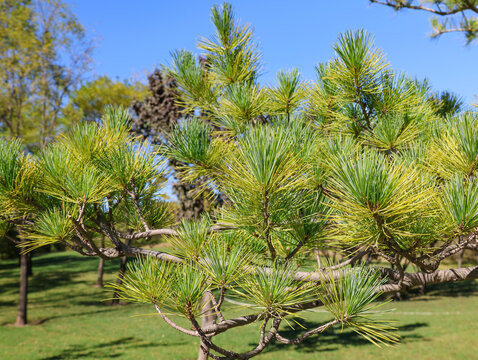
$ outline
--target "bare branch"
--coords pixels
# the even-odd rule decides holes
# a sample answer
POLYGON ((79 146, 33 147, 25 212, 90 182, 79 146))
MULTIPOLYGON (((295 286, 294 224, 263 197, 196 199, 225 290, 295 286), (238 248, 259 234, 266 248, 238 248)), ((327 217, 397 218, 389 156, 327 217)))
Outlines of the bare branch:
POLYGON ((132 190, 130 191, 129 192, 130 195, 136 210, 137 214, 139 217, 146 231, 149 231, 150 229, 142 214, 138 201, 135 189, 135 185, 134 178, 131 179, 131 184, 132 190))
MULTIPOLYGON (((330 270, 336 270, 346 266, 350 264, 354 263, 359 260, 370 252, 370 250, 366 250, 364 251, 360 251, 352 257, 336 265, 332 266, 328 268, 330 270)), ((327 270, 324 268, 320 269, 323 271, 327 270)))
MULTIPOLYGON (((222 355, 224 357, 213 356, 214 358, 223 360, 234 359, 248 359, 257 355, 262 352, 275 335, 281 322, 281 318, 274 318, 273 323, 269 331, 266 336, 261 336, 259 343, 254 349, 245 353, 238 353, 231 351, 226 350, 218 346, 212 342, 210 338, 206 335, 197 322, 192 314, 189 314, 189 318, 193 326, 199 334, 202 340, 208 347, 222 355)), ((261 333, 265 331, 265 325, 262 326, 261 333)))
POLYGON ((176 263, 181 263, 184 261, 180 258, 160 251, 154 250, 145 249, 131 246, 123 244, 120 249, 116 248, 100 248, 99 251, 110 258, 118 258, 124 256, 129 256, 133 257, 142 256, 151 256, 164 261, 176 263))
POLYGON ((441 35, 446 33, 457 32, 470 32, 474 31, 474 28, 470 28, 455 28, 443 29, 439 29, 433 28, 434 32, 431 36, 432 37, 437 37, 441 35))
POLYGON ((381 292, 386 293, 404 291, 410 288, 434 284, 478 279, 478 266, 472 267, 440 270, 430 273, 423 272, 415 273, 404 273, 403 279, 401 283, 399 278, 400 276, 398 272, 388 268, 380 268, 383 274, 387 275, 391 281, 387 284, 382 285, 380 289, 381 292))
POLYGON ((250 315, 241 316, 237 318, 226 320, 218 324, 214 324, 203 328, 204 334, 209 334, 213 333, 218 334, 226 331, 233 328, 247 325, 252 323, 258 319, 261 315, 256 314, 250 315))
POLYGON ((468 6, 458 6, 455 8, 443 11, 444 10, 430 8, 422 5, 413 5, 408 2, 404 3, 391 0, 384 1, 376 0, 370 0, 371 3, 375 3, 383 5, 394 8, 395 10, 399 10, 403 8, 426 11, 440 16, 444 16, 456 14, 465 10, 471 10, 475 12, 478 11, 476 7, 468 3, 468 6))
POLYGON ((166 323, 175 329, 185 334, 192 336, 199 337, 199 335, 197 331, 193 331, 185 329, 175 323, 171 320, 161 311, 160 307, 156 304, 155 303, 155 307, 157 311, 166 323))
POLYGON ((224 322, 226 320, 225 319, 220 309, 223 302, 224 301, 225 287, 221 287, 219 296, 219 300, 217 302, 214 296, 210 291, 211 301, 215 309, 215 313, 219 319, 220 322, 224 322))
POLYGON ((327 329, 328 328, 341 322, 341 321, 336 319, 334 320, 329 322, 312 330, 306 332, 306 333, 299 337, 294 339, 289 339, 282 336, 278 333, 277 332, 275 336, 278 341, 284 344, 298 344, 300 343, 307 338, 315 334, 320 333, 327 329))
MULTIPOLYGON (((147 231, 138 233, 130 234, 132 235, 126 234, 118 233, 118 236, 123 239, 128 239, 132 240, 137 239, 146 238, 157 235, 162 235, 177 236, 178 234, 177 230, 171 229, 166 228, 164 229, 154 229, 147 231)), ((230 226, 220 225, 215 225, 210 228, 208 232, 221 231, 230 230, 235 228, 230 226)))
POLYGON ((307 236, 302 240, 304 241, 300 241, 300 243, 294 248, 292 252, 288 254, 285 260, 287 261, 293 258, 297 253, 303 246, 307 240, 308 238, 308 236, 307 236))

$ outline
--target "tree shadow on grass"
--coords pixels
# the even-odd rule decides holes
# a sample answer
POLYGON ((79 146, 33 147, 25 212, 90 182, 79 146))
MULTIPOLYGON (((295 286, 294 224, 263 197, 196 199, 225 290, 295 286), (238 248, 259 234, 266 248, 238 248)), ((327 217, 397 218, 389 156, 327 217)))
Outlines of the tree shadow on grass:
MULTIPOLYGON (((67 285, 85 283, 85 281, 77 280, 73 279, 74 274, 68 271, 57 271, 55 272, 37 272, 34 276, 29 279, 29 293, 31 294, 36 292, 40 292, 54 288, 61 287, 67 285)), ((8 281, 5 281, 0 284, 0 294, 4 295, 17 294, 19 287, 19 278, 15 277, 11 277, 8 281)))
POLYGON ((9 259, 5 260, 3 259, 1 260, 0 261, 0 272, 1 272, 8 275, 16 271, 19 267, 19 263, 18 259, 9 259))
POLYGON ((402 298, 400 301, 406 301, 410 300, 417 301, 429 301, 434 300, 440 297, 469 297, 478 295, 478 281, 466 281, 454 282, 430 285, 426 287, 424 292, 422 292, 416 288, 410 290, 401 294, 402 298))
POLYGON ((6 282, 2 282, 0 285, 0 294, 5 295, 13 293, 17 293, 19 288, 19 279, 15 278, 12 278, 11 281, 6 282))
MULTIPOLYGON (((83 257, 63 253, 59 253, 54 255, 40 256, 33 258, 33 269, 34 275, 29 278, 29 293, 41 292, 55 288, 80 284, 86 284, 90 283, 81 279, 77 276, 91 271, 97 267, 98 259, 83 257)), ((19 283, 18 265, 16 265, 10 270, 6 270, 2 265, 2 277, 3 281, 0 284, 0 294, 5 295, 14 294, 18 293, 19 283)), ((118 271, 118 261, 106 261, 104 270, 106 274, 110 273, 114 273, 118 271)), ((12 265, 11 262, 5 265, 12 265)))
POLYGON ((431 296, 462 297, 474 296, 478 295, 478 281, 462 281, 460 282, 454 282, 432 285, 427 287, 425 291, 426 295, 431 296))
POLYGON ((84 316, 90 317, 89 316, 107 313, 115 310, 113 309, 95 309, 97 310, 79 312, 69 313, 57 315, 55 315, 35 321, 32 325, 41 325, 52 320, 54 320, 63 318, 74 317, 76 318, 84 316))
POLYGON ((70 271, 56 271, 54 272, 39 272, 35 274, 33 278, 30 282, 29 290, 31 293, 35 292, 48 290, 52 288, 67 286, 71 286, 73 284, 77 284, 86 283, 85 281, 74 279, 74 273, 70 271))
MULTIPOLYGON (((72 253, 66 253, 55 253, 54 255, 50 254, 47 256, 39 256, 33 258, 33 264, 34 268, 50 267, 69 268, 73 273, 89 271, 97 268, 99 259, 96 257, 88 257, 82 256, 72 253)), ((115 259, 113 260, 109 260, 104 263, 105 269, 104 267, 105 272, 113 271, 119 267, 120 259, 115 259)))
MULTIPOLYGON (((39 292, 67 285, 87 283, 86 281, 78 279, 77 275, 90 271, 95 268, 90 262, 92 259, 58 255, 58 256, 39 257, 33 261, 33 276, 29 278, 29 293, 39 292), (54 266, 46 267, 53 262, 54 266)), ((0 294, 13 294, 18 292, 19 284, 19 276, 17 268, 15 271, 2 271, 2 278, 4 279, 0 284, 0 294)), ((113 272, 117 268, 117 264, 109 263, 105 268, 105 273, 113 272)))
MULTIPOLYGON (((134 337, 124 337, 112 341, 104 342, 100 342, 93 344, 76 344, 72 345, 55 355, 42 358, 42 360, 80 359, 95 359, 102 358, 107 359, 120 357, 125 352, 130 349, 154 347, 165 345, 172 345, 171 343, 165 344, 145 341, 134 337)), ((184 343, 177 343, 176 345, 181 345, 184 343)))
POLYGON ((16 302, 12 300, 10 301, 6 301, 0 300, 0 307, 7 306, 15 306, 17 303, 16 302))
MULTIPOLYGON (((73 317, 78 318, 76 317, 86 316, 88 317, 94 315, 103 314, 116 311, 116 308, 111 306, 99 308, 97 306, 90 311, 77 311, 69 313, 62 313, 58 315, 55 315, 39 319, 29 321, 29 325, 42 325, 53 320, 64 318, 73 317)), ((10 326, 12 321, 3 321, 5 322, 0 322, 0 326, 10 326)), ((0 307, 2 304, 0 301, 0 307)))
MULTIPOLYGON (((372 344, 362 336, 351 330, 331 327, 322 333, 311 336, 298 345, 289 345, 275 342, 263 352, 270 352, 279 351, 287 349, 291 349, 294 351, 305 353, 322 352, 334 351, 344 346, 352 346, 354 347, 372 344)), ((423 339, 421 335, 412 333, 415 329, 428 326, 429 324, 422 322, 415 323, 397 326, 398 333, 401 337, 401 342, 417 341, 423 339)), ((301 335, 305 331, 299 332, 288 327, 279 331, 282 336, 288 338, 292 339, 301 335)), ((307 329, 312 329, 317 327, 317 323, 305 320, 301 320, 301 324, 307 329)), ((256 346, 257 344, 250 343, 250 346, 256 346)))

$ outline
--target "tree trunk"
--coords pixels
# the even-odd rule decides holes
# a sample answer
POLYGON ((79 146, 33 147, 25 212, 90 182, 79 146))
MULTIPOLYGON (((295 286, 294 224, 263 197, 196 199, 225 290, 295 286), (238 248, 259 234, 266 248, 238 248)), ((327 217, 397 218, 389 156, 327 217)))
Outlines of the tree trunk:
POLYGON ((32 253, 30 252, 26 254, 27 256, 28 265, 27 268, 28 274, 27 272, 28 277, 34 276, 33 275, 32 268, 32 253))
POLYGON ((322 268, 320 256, 319 250, 317 247, 315 250, 317 265, 318 265, 318 269, 321 269, 322 268))
POLYGON ((95 286, 96 287, 102 288, 104 286, 103 283, 104 265, 104 259, 100 257, 99 262, 98 269, 97 282, 95 286))
POLYGON ((27 323, 27 308, 28 286, 28 274, 29 262, 28 260, 29 254, 20 254, 20 281, 19 302, 17 315, 16 319, 15 326, 25 326, 27 323))
MULTIPOLYGON (((207 291, 203 297, 202 302, 202 327, 214 324, 217 318, 217 314, 215 314, 211 300, 211 297, 214 296, 211 292, 207 291)), ((207 345, 201 340, 198 355, 198 360, 207 360, 209 357, 209 349, 207 345)))
MULTIPOLYGON (((103 283, 104 265, 104 259, 100 257, 99 262, 98 269, 97 282, 95 286, 98 287, 102 288, 104 286, 103 283)), ((101 240, 101 242, 100 247, 103 248, 104 246, 104 235, 101 240)))
POLYGON ((462 264, 464 252, 466 250, 463 250, 458 253, 457 267, 460 268, 462 267, 462 264))
MULTIPOLYGON (((123 280, 125 271, 126 271, 127 258, 128 257, 124 256, 121 259, 120 269, 116 282, 116 284, 121 285, 123 280)), ((113 295, 112 305, 118 305, 120 300, 119 297, 119 293, 116 289, 113 295)), ((126 240, 125 243, 127 247, 130 243, 130 240, 126 240)))
POLYGON ((200 339, 200 343, 198 355, 198 360, 207 360, 209 357, 209 349, 205 343, 201 340, 200 339))

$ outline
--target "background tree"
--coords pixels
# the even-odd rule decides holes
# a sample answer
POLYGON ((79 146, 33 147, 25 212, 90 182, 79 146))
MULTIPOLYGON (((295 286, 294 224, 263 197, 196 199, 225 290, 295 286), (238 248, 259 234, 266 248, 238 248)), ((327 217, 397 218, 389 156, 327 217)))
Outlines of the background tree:
POLYGON ((276 85, 261 88, 257 81, 260 58, 253 43, 251 27, 237 22, 229 4, 212 8, 212 18, 217 33, 199 43, 207 63, 201 65, 193 54, 184 50, 174 53, 169 72, 174 75, 182 106, 192 114, 201 109, 201 117, 189 116, 173 129, 163 150, 165 156, 183 162, 181 174, 184 181, 204 180, 210 189, 225 194, 230 201, 213 215, 172 227, 173 220, 161 193, 164 185, 165 163, 159 149, 142 139, 131 135, 129 113, 119 109, 107 109, 101 123, 82 123, 62 135, 35 158, 24 154, 18 141, 0 142, 0 218, 28 233, 28 249, 59 242, 84 255, 111 258, 138 256, 137 262, 130 262, 122 284, 112 286, 127 300, 150 303, 168 325, 200 341, 200 357, 219 359, 247 359, 258 355, 274 340, 286 344, 296 344, 333 326, 347 326, 375 343, 384 344, 399 341, 391 326, 380 317, 376 302, 382 294, 404 291, 417 286, 478 278, 478 266, 456 269, 439 269, 441 261, 465 249, 477 249, 478 207, 478 114, 469 111, 442 119, 427 84, 393 71, 366 31, 343 32, 334 45, 335 56, 328 62, 317 66, 318 82, 305 84, 297 70, 279 71, 276 85), (238 326, 250 326, 257 334, 257 346, 242 354, 220 346, 217 337, 238 326), (330 313, 330 321, 315 325, 286 339, 283 327, 299 319, 301 311, 321 307, 330 313), (310 272, 300 268, 313 249, 323 245, 345 254, 339 264, 323 264, 310 272), (156 235, 169 235, 173 250, 169 253, 131 246, 129 240, 146 239, 156 235), (226 300, 240 302, 241 315, 230 319, 221 309, 226 300), (358 260, 369 253, 394 266, 364 266, 358 260), (97 235, 105 235, 105 246, 100 248, 97 235), (403 270, 407 264, 414 264, 413 272, 403 270), (131 224, 129 233, 124 227, 124 218, 131 224))
POLYGON ((2 0, 0 4, 1 9, 0 28, 0 39, 2 51, 0 76, 1 82, 0 88, 1 120, 0 125, 4 135, 10 138, 22 138, 26 147, 31 151, 41 148, 57 133, 59 127, 64 125, 61 120, 69 120, 60 116, 64 101, 70 92, 80 83, 82 76, 88 69, 92 47, 86 38, 84 30, 75 17, 61 1, 53 0, 38 1, 18 0, 2 0))
MULTIPOLYGON (((150 96, 134 102, 132 108, 136 115, 133 120, 133 131, 138 134, 150 139, 155 144, 166 144, 170 133, 182 116, 182 107, 177 104, 178 96, 175 82, 173 78, 169 75, 164 76, 160 70, 156 69, 148 78, 150 96)), ((173 191, 177 198, 179 206, 178 218, 198 218, 203 211, 210 212, 215 202, 210 196, 201 195, 197 196, 197 188, 201 186, 200 183, 192 184, 179 181, 175 181, 172 185, 173 191)), ((176 173, 181 163, 174 159, 169 159, 168 164, 176 173)))
POLYGON ((138 81, 126 81, 113 80, 104 75, 97 78, 97 79, 85 82, 77 89, 70 94, 68 103, 63 110, 63 116, 73 123, 77 123, 80 121, 100 121, 105 109, 108 105, 126 108, 130 108, 134 102, 143 100, 149 93, 147 87, 138 81))
POLYGON ((478 19, 476 15, 478 12, 478 1, 474 0, 391 0, 370 0, 371 3, 375 3, 391 7, 398 11, 404 9, 408 9, 425 11, 435 15, 430 20, 431 26, 433 30, 430 37, 435 38, 443 34, 453 32, 463 32, 468 45, 478 38, 478 19))
MULTIPOLYGON (((0 60, 0 133, 10 139, 22 138, 25 151, 37 151, 45 146, 65 123, 66 118, 61 118, 61 111, 66 97, 79 83, 90 62, 91 44, 87 41, 84 30, 75 17, 61 1, 53 0, 38 1, 20 0, 0 0, 0 46, 2 53, 0 60)), ((31 271, 29 253, 21 256, 20 306, 16 324, 23 325, 27 323, 26 312, 28 281, 25 276, 31 271)))

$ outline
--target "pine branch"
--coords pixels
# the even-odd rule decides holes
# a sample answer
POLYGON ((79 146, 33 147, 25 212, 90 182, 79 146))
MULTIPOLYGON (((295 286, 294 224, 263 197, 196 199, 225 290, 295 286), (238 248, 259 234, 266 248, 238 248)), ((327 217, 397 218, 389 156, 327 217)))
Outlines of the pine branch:
POLYGON ((420 10, 432 13, 436 15, 443 16, 453 15, 461 12, 465 10, 470 10, 478 13, 478 7, 470 3, 466 0, 463 1, 463 6, 458 5, 454 8, 450 9, 444 11, 439 9, 435 9, 420 5, 413 5, 407 2, 401 2, 394 0, 381 1, 379 0, 370 0, 371 3, 375 3, 383 5, 394 8, 395 10, 399 10, 403 8, 413 9, 416 10, 420 10))
MULTIPOLYGON (((341 320, 336 319, 331 321, 312 330, 310 330, 305 333, 301 336, 297 338, 293 339, 289 339, 282 336, 278 333, 276 333, 275 337, 280 343, 287 344, 298 344, 300 343, 309 337, 316 334, 321 333, 327 329, 328 328, 337 324, 341 323, 341 320)), ((342 320, 347 322, 347 319, 342 320)))

